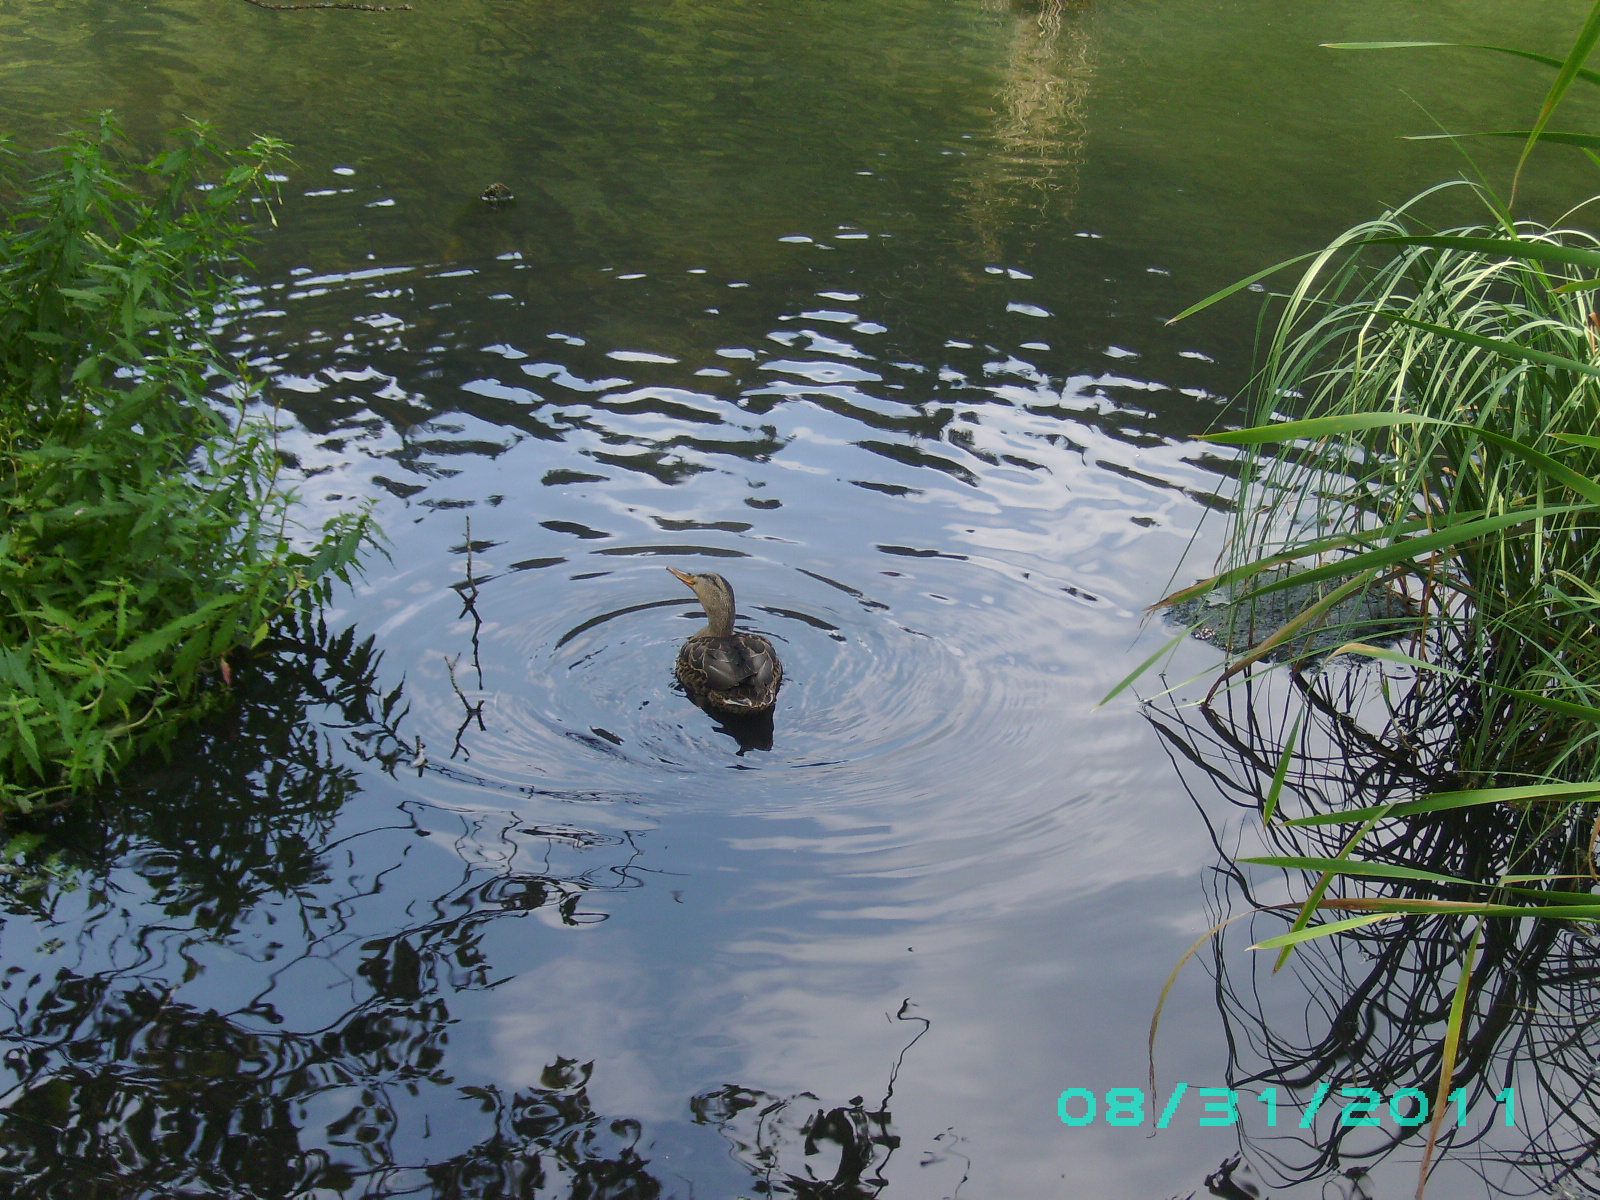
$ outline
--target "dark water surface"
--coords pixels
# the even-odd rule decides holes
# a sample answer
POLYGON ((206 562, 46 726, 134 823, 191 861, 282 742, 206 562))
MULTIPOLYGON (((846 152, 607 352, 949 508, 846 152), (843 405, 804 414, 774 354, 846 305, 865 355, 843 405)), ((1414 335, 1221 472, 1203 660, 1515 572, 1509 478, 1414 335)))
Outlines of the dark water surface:
MULTIPOLYGON (((1166 972, 1213 919, 1206 880, 1253 817, 1181 786, 1163 741, 1132 704, 1092 707, 1133 665, 1142 608, 1162 593, 1223 480, 1224 461, 1191 439, 1218 418, 1249 370, 1253 302, 1167 329, 1167 316, 1230 279, 1305 248, 1455 169, 1447 149, 1395 141, 1430 124, 1487 129, 1525 121, 1546 81, 1508 60, 1332 55, 1317 42, 1382 37, 1506 40, 1559 52, 1579 4, 1089 3, 1050 19, 995 3, 415 0, 415 12, 274 12, 223 0, 39 2, 0 7, 0 115, 27 145, 105 106, 147 142, 186 116, 292 141, 295 159, 235 337, 277 403, 311 520, 374 498, 392 550, 331 613, 310 657, 242 680, 249 704, 64 835, 95 865, 78 890, 16 903, 3 928, 8 1055, 0 1169, 20 1196, 1164 1196, 1194 1193, 1239 1143, 1186 1107, 1166 1132, 1060 1122, 1061 1090, 1144 1086, 1147 1021, 1166 972), (723 572, 789 669, 769 740, 720 728, 672 688, 671 659, 699 611, 665 566, 723 572), (475 198, 497 180, 518 197, 498 210, 475 198)), ((1228 1063, 1209 978, 1195 965, 1176 990, 1161 1035, 1161 1081, 1218 1086, 1228 1063)), ((1414 1152, 1375 1169, 1374 1196, 1414 1187, 1414 1152)), ((1534 204, 1569 193, 1576 175, 1554 169, 1531 183, 1534 204)), ((1274 1194, 1362 1196, 1341 1177, 1274 1194)), ((1185 583, 1215 555, 1222 522, 1211 519, 1185 583)), ((1304 983, 1285 972, 1275 1004, 1304 1007, 1304 983)), ((1181 676, 1215 661, 1196 645, 1175 665, 1181 676)))

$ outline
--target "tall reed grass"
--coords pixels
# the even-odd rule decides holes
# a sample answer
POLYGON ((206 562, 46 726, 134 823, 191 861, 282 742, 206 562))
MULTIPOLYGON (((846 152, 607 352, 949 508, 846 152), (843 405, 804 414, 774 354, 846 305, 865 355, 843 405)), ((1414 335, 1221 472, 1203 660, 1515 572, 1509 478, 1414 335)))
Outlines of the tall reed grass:
MULTIPOLYGON (((1240 861, 1306 873, 1312 886, 1287 932, 1258 942, 1284 962, 1297 944, 1405 915, 1463 920, 1458 977, 1441 1045, 1433 1111, 1417 1194, 1422 1195, 1457 1061, 1485 922, 1506 918, 1600 922, 1591 806, 1600 802, 1600 321, 1591 299, 1600 285, 1600 240, 1566 217, 1549 226, 1512 217, 1512 206, 1483 183, 1462 182, 1483 207, 1481 224, 1433 229, 1424 216, 1443 187, 1345 233, 1322 250, 1262 272, 1194 305, 1184 317, 1292 264, 1307 264, 1286 296, 1251 393, 1252 427, 1208 439, 1244 448, 1235 518, 1223 572, 1163 600, 1168 607, 1207 594, 1250 616, 1271 613, 1278 630, 1225 665, 1206 701, 1265 662, 1288 661, 1303 679, 1344 653, 1378 661, 1383 711, 1372 732, 1356 731, 1390 760, 1431 755, 1416 767, 1432 788, 1348 810, 1313 812, 1282 824, 1354 826, 1333 854, 1261 856, 1240 861), (1412 821, 1484 805, 1507 806, 1518 816, 1514 843, 1495 878, 1470 878, 1362 856, 1363 845, 1412 821), (1324 656, 1305 635, 1356 610, 1345 601, 1375 591, 1390 591, 1412 614, 1402 636, 1379 642, 1359 623, 1340 631, 1350 640, 1324 656), (1351 896, 1332 888, 1339 879, 1389 885, 1390 890, 1351 896)), ((1509 194, 1541 139, 1580 148, 1594 159, 1600 136, 1550 130, 1551 118, 1574 83, 1600 84, 1584 64, 1600 38, 1600 0, 1596 0, 1566 59, 1484 46, 1555 68, 1556 77, 1531 129, 1493 132, 1525 141, 1509 194)), ((1316 713, 1309 703, 1284 738, 1262 809, 1268 825, 1277 818, 1291 764, 1316 713)), ((1426 43, 1383 43, 1351 48, 1412 49, 1426 43)), ((1118 687, 1118 692, 1162 657, 1158 653, 1118 687)))
POLYGON ((1450 707, 1456 735, 1448 773, 1458 785, 1476 788, 1590 778, 1600 745, 1600 462, 1600 366, 1588 271, 1600 263, 1600 241, 1585 231, 1506 222, 1490 196, 1480 190, 1491 225, 1435 231, 1414 216, 1422 200, 1348 231, 1317 257, 1289 295, 1255 387, 1257 425, 1211 439, 1246 446, 1227 583, 1247 605, 1289 588, 1319 587, 1308 624, 1332 609, 1327 599, 1343 589, 1392 588, 1416 615, 1407 653, 1355 643, 1348 648, 1422 673, 1416 684, 1450 707), (1460 690, 1473 693, 1468 717, 1455 710, 1460 690))

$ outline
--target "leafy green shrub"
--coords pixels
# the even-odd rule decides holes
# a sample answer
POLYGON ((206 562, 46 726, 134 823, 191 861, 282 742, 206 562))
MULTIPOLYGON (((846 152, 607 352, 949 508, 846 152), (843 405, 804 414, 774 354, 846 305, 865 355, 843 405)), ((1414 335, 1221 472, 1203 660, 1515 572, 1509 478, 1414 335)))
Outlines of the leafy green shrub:
POLYGON ((374 530, 366 513, 338 517, 313 537, 294 524, 270 424, 244 413, 253 385, 214 344, 212 329, 229 308, 242 247, 250 240, 246 204, 270 216, 269 170, 284 148, 267 137, 227 152, 200 125, 183 132, 175 147, 145 162, 129 159, 109 116, 45 155, 49 170, 25 179, 28 157, 0 145, 0 187, 9 193, 0 222, 0 814, 68 798, 98 783, 142 749, 165 746, 177 728, 215 704, 230 674, 229 656, 259 645, 277 619, 299 603, 324 598, 332 579, 346 580, 374 530))

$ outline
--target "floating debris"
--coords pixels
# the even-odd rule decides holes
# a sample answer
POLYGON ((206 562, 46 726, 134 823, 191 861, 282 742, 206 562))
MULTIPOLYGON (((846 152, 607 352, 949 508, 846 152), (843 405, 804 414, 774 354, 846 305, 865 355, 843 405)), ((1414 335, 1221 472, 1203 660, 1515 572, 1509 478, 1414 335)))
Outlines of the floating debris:
POLYGON ((492 206, 499 206, 510 203, 515 200, 515 196, 505 184, 500 182, 496 182, 489 185, 480 195, 480 199, 492 206))

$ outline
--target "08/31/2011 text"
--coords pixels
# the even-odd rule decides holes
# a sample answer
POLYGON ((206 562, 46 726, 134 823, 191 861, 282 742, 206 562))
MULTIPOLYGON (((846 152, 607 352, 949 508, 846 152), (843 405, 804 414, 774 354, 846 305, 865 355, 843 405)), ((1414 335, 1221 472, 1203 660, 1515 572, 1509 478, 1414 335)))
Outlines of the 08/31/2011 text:
MULTIPOLYGON (((1339 1089, 1338 1124, 1344 1127, 1377 1126, 1385 1123, 1385 1118, 1398 1127, 1419 1127, 1429 1122, 1430 1098, 1418 1088, 1400 1088, 1386 1098, 1376 1089, 1346 1085, 1339 1089)), ((1113 1126, 1141 1127, 1148 1119, 1143 1088, 1112 1088, 1099 1097, 1087 1088, 1068 1088, 1057 1101, 1057 1113, 1065 1125, 1077 1127, 1093 1125, 1098 1118, 1113 1126)), ((1241 1123, 1240 1090, 1209 1087, 1192 1089, 1199 1103, 1198 1124, 1202 1126, 1229 1126, 1241 1123)), ((1278 1126, 1278 1088, 1268 1087, 1257 1093, 1243 1093, 1247 1102, 1260 1103, 1267 1127, 1278 1126)), ((1167 1129, 1191 1089, 1187 1083, 1175 1084, 1154 1124, 1159 1129, 1167 1129)), ((1311 1129, 1333 1086, 1325 1082, 1320 1086, 1296 1122, 1301 1129, 1311 1129)), ((1455 1123, 1459 1128, 1467 1122, 1466 1088, 1457 1088, 1446 1096, 1446 1107, 1454 1107, 1455 1123)), ((1496 1105, 1503 1106, 1504 1125, 1515 1126, 1515 1088, 1505 1087, 1493 1098, 1496 1105)))

